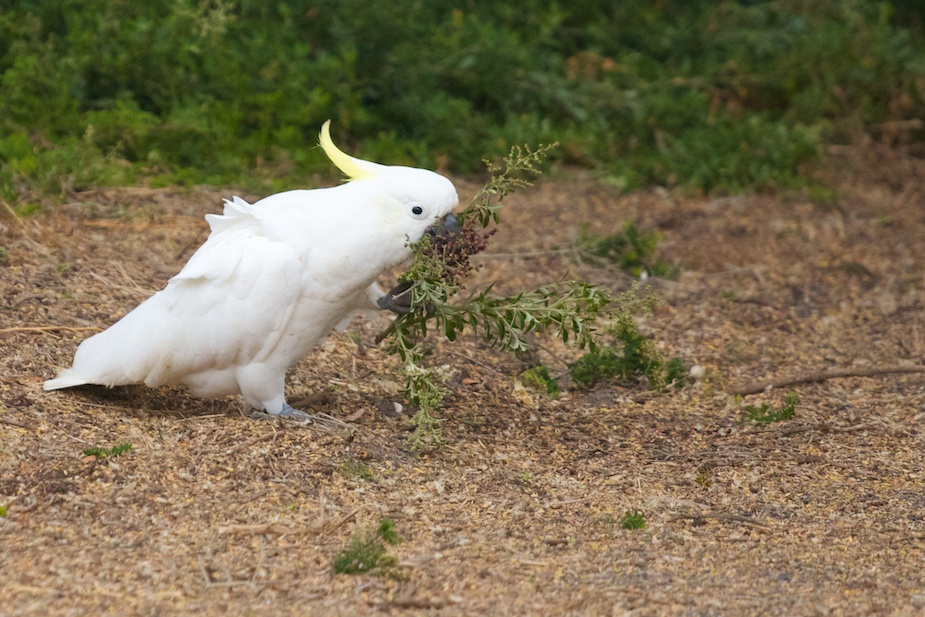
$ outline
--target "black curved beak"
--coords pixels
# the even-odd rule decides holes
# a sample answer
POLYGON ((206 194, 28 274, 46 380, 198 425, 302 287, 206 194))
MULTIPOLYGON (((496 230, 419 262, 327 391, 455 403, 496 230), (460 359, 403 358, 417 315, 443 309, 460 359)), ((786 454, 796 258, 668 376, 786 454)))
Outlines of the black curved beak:
POLYGON ((455 214, 450 213, 427 228, 425 234, 434 237, 449 237, 458 234, 461 230, 455 214))

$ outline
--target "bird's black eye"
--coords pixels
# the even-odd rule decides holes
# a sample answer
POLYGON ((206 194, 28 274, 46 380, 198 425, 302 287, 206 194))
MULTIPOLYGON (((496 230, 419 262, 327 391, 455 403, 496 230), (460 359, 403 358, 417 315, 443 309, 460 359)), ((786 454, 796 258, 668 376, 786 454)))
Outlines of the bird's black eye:
POLYGON ((424 212, 423 208, 420 206, 413 206, 411 210, 414 215, 419 216, 424 212))

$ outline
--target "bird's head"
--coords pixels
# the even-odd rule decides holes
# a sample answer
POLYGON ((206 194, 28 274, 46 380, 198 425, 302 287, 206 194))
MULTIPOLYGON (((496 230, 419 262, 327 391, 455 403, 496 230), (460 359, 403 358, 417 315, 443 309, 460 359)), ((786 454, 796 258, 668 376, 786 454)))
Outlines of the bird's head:
POLYGON ((400 166, 389 166, 355 158, 339 150, 334 144, 330 136, 330 119, 321 127, 320 144, 327 156, 347 177, 357 190, 369 196, 379 211, 380 219, 413 242, 420 240, 425 233, 445 233, 455 225, 455 217, 451 214, 458 204, 458 197, 455 187, 446 177, 429 170, 400 166))

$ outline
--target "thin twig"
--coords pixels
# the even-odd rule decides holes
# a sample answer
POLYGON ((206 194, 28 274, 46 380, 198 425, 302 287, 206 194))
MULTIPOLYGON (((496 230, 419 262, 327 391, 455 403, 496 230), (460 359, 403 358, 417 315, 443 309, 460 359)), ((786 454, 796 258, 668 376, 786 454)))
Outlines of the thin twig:
POLYGON ((0 417, 0 424, 4 424, 26 430, 31 430, 33 428, 15 421, 0 417))
POLYGON ((58 326, 34 326, 32 327, 13 327, 0 329, 0 334, 23 332, 43 332, 66 331, 82 331, 101 330, 104 328, 98 326, 80 327, 58 326))
POLYGON ((60 588, 50 588, 27 585, 13 584, 8 587, 12 592, 20 592, 40 594, 48 594, 55 595, 64 593, 60 588))
POLYGON ((573 252, 572 248, 566 248, 562 249, 552 249, 535 251, 515 252, 484 252, 471 256, 476 261, 481 260, 498 259, 518 257, 521 258, 535 258, 565 253, 573 252))
POLYGON ((395 319, 384 329, 378 333, 376 335, 374 339, 375 343, 377 346, 396 331, 397 327, 398 320, 395 319))
POLYGON ((348 435, 353 432, 355 428, 335 417, 322 412, 308 413, 303 411, 308 417, 303 420, 295 419, 285 423, 290 426, 302 427, 340 435, 348 435))
POLYGON ((545 505, 550 508, 556 509, 566 505, 586 502, 590 499, 586 498, 578 498, 574 499, 570 499, 553 502, 545 505))
POLYGON ((126 291, 147 297, 154 294, 156 291, 137 287, 132 287, 116 284, 105 277, 94 272, 90 272, 91 276, 102 282, 111 288, 126 291))
MULTIPOLYGON (((784 428, 775 435, 782 436, 789 436, 805 432, 818 431, 824 433, 830 432, 839 433, 846 433, 866 430, 877 427, 882 427, 882 424, 875 422, 869 422, 846 427, 839 427, 826 423, 816 423, 784 428)), ((763 431, 766 433, 771 433, 771 431, 763 431)))
POLYGON ((23 222, 17 214, 7 202, 0 196, 0 220, 4 220, 10 222, 11 226, 20 231, 23 227, 23 222))
POLYGON ((299 535, 311 533, 317 533, 317 530, 306 528, 294 528, 278 523, 269 523, 265 524, 236 524, 219 527, 216 532, 220 535, 236 534, 265 535, 299 535))
POLYGON ((329 534, 333 532, 345 524, 356 516, 359 512, 361 508, 357 507, 339 519, 335 521, 330 525, 322 528, 325 533, 329 534))
POLYGON ((482 367, 502 377, 508 378, 508 376, 494 368, 474 358, 463 355, 452 351, 447 351, 448 355, 454 356, 472 363, 482 367))
POLYGON ((852 377, 871 377, 892 374, 902 374, 925 373, 925 366, 882 366, 876 367, 841 368, 803 373, 785 378, 774 380, 757 381, 741 387, 728 390, 729 394, 736 396, 744 396, 762 392, 770 388, 780 388, 793 385, 822 382, 830 379, 852 377))
POLYGON ((264 434, 239 444, 226 450, 226 454, 230 454, 247 449, 263 441, 270 439, 275 439, 278 433, 278 431, 274 428, 273 432, 264 434))
POLYGON ((553 358, 564 366, 569 367, 569 372, 571 369, 571 364, 560 356, 551 350, 547 347, 534 340, 532 341, 532 345, 545 352, 553 358))
POLYGON ((697 514, 679 514, 669 519, 670 521, 685 520, 690 520, 696 522, 701 522, 704 520, 709 519, 741 523, 764 531, 770 530, 770 526, 759 522, 749 517, 725 513, 715 512, 709 512, 697 514))
POLYGON ((534 560, 519 558, 517 561, 519 564, 532 567, 545 567, 549 564, 544 561, 534 560))
POLYGON ((407 598, 405 599, 398 599, 381 603, 372 604, 379 609, 385 611, 389 611, 393 608, 404 609, 433 609, 438 610, 448 606, 448 601, 443 599, 435 598, 407 598))
POLYGON ((205 235, 206 229, 201 229, 192 239, 175 254, 174 259, 175 261, 179 261, 183 257, 184 257, 191 248, 197 244, 198 244, 203 235, 205 235))

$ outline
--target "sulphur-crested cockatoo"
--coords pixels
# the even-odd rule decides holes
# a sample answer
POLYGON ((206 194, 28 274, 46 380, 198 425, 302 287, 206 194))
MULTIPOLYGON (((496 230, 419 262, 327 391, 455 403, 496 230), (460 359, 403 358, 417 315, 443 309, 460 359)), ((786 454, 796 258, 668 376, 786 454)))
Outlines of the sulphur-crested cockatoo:
POLYGON ((380 273, 409 259, 409 243, 419 241, 427 231, 452 225, 458 195, 449 179, 428 170, 379 164, 354 158, 340 151, 331 140, 328 121, 322 127, 319 144, 350 182, 331 188, 286 191, 250 204, 237 197, 226 202, 223 215, 206 215, 212 234, 168 285, 109 328, 79 344, 72 367, 44 384, 45 391, 87 384, 110 386, 144 383, 149 386, 185 384, 196 397, 213 397, 240 393, 253 406, 275 415, 303 416, 286 402, 284 392, 286 369, 303 357, 330 331, 359 311, 384 308, 402 312, 401 300, 383 292, 374 282, 380 273))

